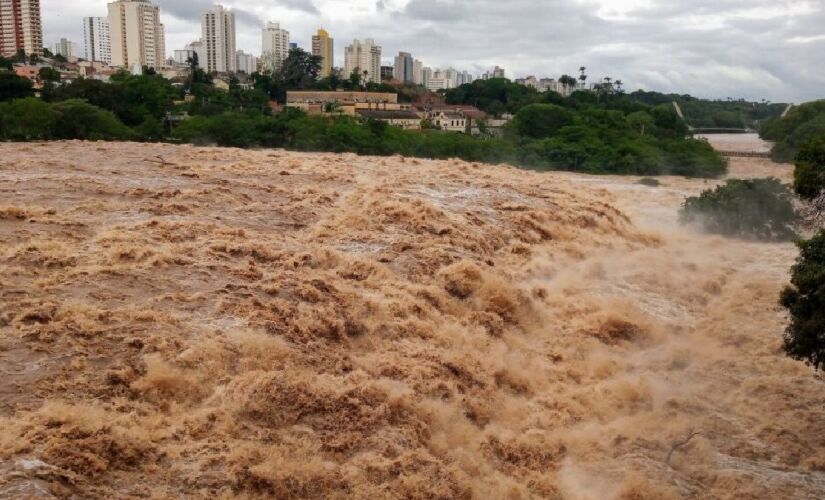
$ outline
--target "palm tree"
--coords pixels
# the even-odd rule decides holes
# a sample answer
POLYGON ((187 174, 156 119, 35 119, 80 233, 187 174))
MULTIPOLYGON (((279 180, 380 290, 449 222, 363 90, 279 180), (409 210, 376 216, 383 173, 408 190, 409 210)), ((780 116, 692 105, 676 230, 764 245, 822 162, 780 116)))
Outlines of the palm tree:
POLYGON ((582 86, 584 86, 587 79, 586 70, 587 69, 584 65, 579 68, 580 74, 579 79, 581 82, 582 86))
POLYGON ((361 73, 363 73, 363 77, 362 81, 363 83, 365 93, 367 90, 368 81, 369 71, 365 70, 361 73))
POLYGON ((617 92, 621 93, 622 91, 623 84, 622 80, 616 80, 615 84, 617 92))

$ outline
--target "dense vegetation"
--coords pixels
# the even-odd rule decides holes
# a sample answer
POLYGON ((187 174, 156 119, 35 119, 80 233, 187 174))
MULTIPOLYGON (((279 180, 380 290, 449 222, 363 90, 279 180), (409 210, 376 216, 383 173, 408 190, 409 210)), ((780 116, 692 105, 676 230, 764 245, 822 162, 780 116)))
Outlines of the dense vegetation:
POLYGON ((796 157, 796 164, 794 174, 794 190, 803 200, 811 201, 821 196, 825 189, 825 134, 817 138, 812 139, 802 147, 796 157))
MULTIPOLYGON (((318 79, 319 60, 300 50, 292 50, 281 72, 250 75, 251 87, 231 77, 226 91, 215 87, 212 76, 200 69, 196 58, 191 61, 187 79, 175 84, 149 70, 139 77, 121 71, 107 83, 82 78, 61 86, 49 71, 43 73, 44 86, 40 99, 34 98, 30 82, 0 69, 0 122, 0 140, 76 139, 173 140, 201 144, 243 147, 282 147, 297 150, 347 152, 380 155, 398 154, 438 158, 456 157, 471 161, 507 162, 533 169, 563 169, 599 173, 716 177, 726 172, 726 163, 707 143, 686 138, 688 129, 669 105, 651 107, 634 101, 610 86, 595 93, 577 92, 566 99, 554 92, 539 93, 533 89, 501 79, 479 81, 448 92, 447 100, 474 103, 496 116, 496 108, 515 115, 503 133, 471 136, 434 130, 404 131, 379 122, 343 116, 310 116, 292 109, 273 116, 269 101, 283 101, 286 89, 362 89, 400 92, 404 100, 416 98, 416 89, 378 84, 364 84, 358 71, 343 80, 337 77, 318 79)), ((481 131, 488 131, 484 124, 478 124, 481 131)))
POLYGON ((782 292, 781 304, 790 311, 791 322, 786 331, 784 346, 787 353, 794 358, 807 361, 817 368, 825 368, 825 231, 821 231, 818 235, 807 241, 799 242, 800 255, 796 264, 792 269, 791 285, 782 292))
POLYGON ((789 240, 795 237, 793 226, 797 219, 792 200, 792 194, 789 188, 774 178, 748 180, 734 179, 729 181, 713 190, 706 190, 697 197, 691 197, 686 200, 680 213, 681 223, 698 225, 708 232, 742 238, 774 241, 789 240))
MULTIPOLYGON (((819 369, 825 369, 825 231, 820 225, 819 234, 807 241, 799 241, 800 255, 796 264, 791 270, 791 285, 784 290, 781 297, 781 304, 790 311, 791 321, 786 331, 784 346, 787 353, 794 358, 804 360, 819 369)), ((807 143, 797 157, 794 188, 803 200, 810 203, 818 213, 821 221, 825 207, 820 203, 825 195, 825 137, 807 143)))
POLYGON ((819 100, 803 104, 795 107, 783 118, 776 118, 766 121, 760 128, 760 135, 765 139, 776 142, 772 152, 774 160, 785 162, 793 160, 802 146, 812 139, 825 137, 825 100, 819 100))
POLYGON ((595 92, 578 91, 566 98, 554 92, 540 92, 504 79, 478 80, 446 92, 447 103, 473 105, 491 114, 514 113, 515 117, 505 137, 516 146, 518 163, 532 168, 573 170, 595 173, 612 173, 646 175, 672 174, 690 176, 713 177, 724 174, 728 164, 704 142, 685 138, 689 130, 670 105, 650 106, 633 101, 627 96, 611 87, 595 92))
POLYGON ((640 90, 630 94, 630 99, 650 106, 669 105, 675 102, 679 105, 689 125, 696 128, 730 128, 739 129, 756 128, 763 121, 780 116, 788 105, 780 103, 760 102, 750 102, 743 99, 711 100, 697 98, 689 95, 665 94, 640 90))

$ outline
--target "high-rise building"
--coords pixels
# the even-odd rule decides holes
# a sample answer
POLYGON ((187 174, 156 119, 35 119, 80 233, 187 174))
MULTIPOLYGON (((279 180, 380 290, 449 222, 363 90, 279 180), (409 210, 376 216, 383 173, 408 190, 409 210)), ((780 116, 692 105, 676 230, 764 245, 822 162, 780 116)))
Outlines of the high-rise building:
POLYGON ((323 78, 330 76, 334 63, 334 41, 324 29, 318 29, 317 33, 312 38, 312 55, 321 57, 321 67, 320 76, 323 78))
POLYGON ((423 65, 422 61, 416 59, 413 63, 413 83, 417 85, 423 85, 423 65))
POLYGON ((380 83, 381 47, 376 45, 373 39, 366 39, 362 42, 356 39, 351 45, 346 47, 345 54, 345 72, 344 77, 348 78, 355 70, 360 74, 364 83, 380 83))
POLYGON ((289 48, 289 40, 290 36, 288 31, 281 29, 279 23, 273 22, 268 22, 262 33, 262 49, 261 64, 265 70, 275 72, 279 70, 288 56, 289 48))
POLYGON ((422 74, 421 83, 424 87, 429 88, 431 79, 433 78, 433 70, 428 67, 422 67, 422 74))
POLYGON ((76 43, 70 41, 65 38, 61 38, 60 41, 55 44, 53 48, 53 55, 60 55, 68 59, 77 59, 76 43))
POLYGON ((146 66, 154 68, 161 68, 165 62, 165 42, 164 27, 160 20, 160 8, 147 0, 118 0, 108 4, 108 20, 110 29, 112 65, 122 67, 146 66))
POLYGON ((42 27, 39 0, 0 0, 0 55, 11 56, 22 50, 28 55, 41 55, 43 46, 42 27))
POLYGON ((86 60, 102 62, 107 64, 111 64, 111 40, 108 19, 103 17, 86 17, 83 19, 84 31, 84 56, 86 60))
POLYGON ((404 52, 399 52, 398 56, 395 57, 394 64, 394 78, 400 82, 405 83, 412 83, 414 80, 414 61, 410 53, 404 52))
POLYGON ((213 8, 203 13, 201 17, 202 25, 202 39, 206 49, 206 59, 200 61, 200 66, 208 72, 217 72, 224 73, 237 71, 236 56, 236 42, 235 19, 234 13, 216 4, 213 8))
POLYGON ((247 54, 243 51, 237 51, 236 55, 237 67, 237 71, 248 74, 252 74, 258 70, 258 58, 251 54, 247 54))
POLYGON ((381 77, 381 81, 389 81, 394 79, 394 66, 381 66, 380 69, 381 77))
POLYGON ((198 64, 199 68, 203 68, 203 63, 207 58, 205 45, 201 39, 197 41, 194 41, 185 46, 183 50, 175 50, 173 58, 174 62, 180 65, 189 65, 189 60, 197 56, 198 64))

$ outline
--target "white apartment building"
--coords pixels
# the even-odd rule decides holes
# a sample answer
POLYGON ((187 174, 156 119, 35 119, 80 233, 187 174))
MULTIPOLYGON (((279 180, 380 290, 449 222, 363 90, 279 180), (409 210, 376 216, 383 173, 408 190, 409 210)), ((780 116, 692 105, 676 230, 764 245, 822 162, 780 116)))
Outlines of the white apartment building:
POLYGON ((215 5, 213 8, 203 13, 201 17, 202 27, 202 40, 205 46, 206 59, 200 61, 200 65, 208 72, 237 72, 235 14, 219 5, 215 5))
POLYGON ((424 87, 429 89, 430 82, 433 77, 433 70, 428 67, 423 67, 422 70, 421 83, 424 87))
POLYGON ((13 56, 21 49, 28 55, 35 54, 42 54, 43 42, 40 4, 39 0, 0 0, 0 56, 13 56))
POLYGON ((362 42, 356 39, 351 45, 346 47, 345 54, 344 78, 347 78, 356 70, 366 79, 361 82, 368 83, 380 83, 381 79, 380 66, 381 68, 381 47, 376 45, 373 39, 366 39, 362 42))
POLYGON ((64 57, 68 60, 76 60, 78 56, 75 43, 70 41, 65 38, 61 38, 60 41, 55 44, 53 48, 53 55, 60 55, 64 57))
POLYGON ((262 33, 262 47, 261 66, 266 70, 273 72, 280 70, 284 62, 288 56, 290 44, 290 36, 288 31, 281 29, 279 23, 273 22, 268 22, 262 33))
POLYGON ((415 59, 413 63, 413 83, 417 85, 423 85, 423 69, 424 69, 422 61, 415 59))
POLYGON ((445 70, 438 69, 434 70, 425 85, 428 90, 434 91, 453 88, 457 87, 458 73, 454 68, 449 68, 445 70))
POLYGON ((237 51, 236 56, 236 61, 237 71, 247 74, 252 74, 258 70, 258 58, 251 54, 247 54, 243 51, 237 51))
POLYGON ((111 49, 111 65, 121 67, 147 66, 154 68, 162 68, 165 62, 165 42, 164 27, 160 20, 160 8, 147 0, 119 0, 108 4, 108 21, 110 29, 111 49))
POLYGON ((198 56, 198 64, 200 68, 204 68, 203 64, 207 57, 205 44, 200 40, 194 41, 187 45, 181 50, 174 50, 173 59, 176 64, 183 65, 188 65, 189 59, 196 55, 198 56))
POLYGON ((111 43, 109 23, 107 18, 103 17, 84 17, 83 21, 84 31, 84 56, 86 60, 96 62, 102 62, 107 64, 111 64, 111 43))

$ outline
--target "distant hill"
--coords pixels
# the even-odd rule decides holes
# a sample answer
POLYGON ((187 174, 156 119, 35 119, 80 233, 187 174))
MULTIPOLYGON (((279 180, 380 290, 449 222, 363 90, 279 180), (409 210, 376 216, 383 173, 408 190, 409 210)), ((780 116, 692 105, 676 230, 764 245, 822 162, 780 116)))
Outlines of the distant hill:
POLYGON ((760 123, 766 120, 779 117, 788 105, 783 103, 772 103, 767 101, 757 102, 750 102, 743 99, 737 100, 710 100, 697 98, 689 95, 667 94, 639 90, 628 95, 634 101, 653 106, 675 102, 679 104, 689 125, 696 128, 757 128, 760 123))
POLYGON ((777 117, 766 121, 760 127, 760 135, 767 140, 776 141, 773 150, 773 158, 778 161, 792 161, 800 147, 812 138, 825 136, 825 100, 817 100, 792 108, 786 116, 781 118, 777 117))

